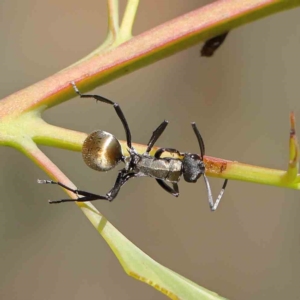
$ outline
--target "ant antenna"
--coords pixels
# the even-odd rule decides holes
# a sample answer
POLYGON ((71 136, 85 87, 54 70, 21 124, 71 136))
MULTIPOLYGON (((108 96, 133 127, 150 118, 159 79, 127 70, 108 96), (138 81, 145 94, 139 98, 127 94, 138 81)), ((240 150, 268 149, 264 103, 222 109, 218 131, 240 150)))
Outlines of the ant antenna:
MULTIPOLYGON (((209 181, 205 173, 203 175, 206 187, 207 188, 208 198, 209 205, 211 210, 214 211, 216 210, 220 202, 225 190, 228 180, 229 179, 225 179, 221 190, 215 202, 214 202, 209 181)), ((202 161, 205 153, 205 147, 204 142, 200 133, 197 127, 195 122, 193 122, 192 125, 194 131, 198 141, 200 149, 201 155, 201 157, 200 157, 202 161)))
POLYGON ((192 127, 197 138, 200 149, 201 156, 200 157, 202 161, 205 154, 205 147, 204 142, 200 133, 197 127, 195 122, 191 123, 192 127))

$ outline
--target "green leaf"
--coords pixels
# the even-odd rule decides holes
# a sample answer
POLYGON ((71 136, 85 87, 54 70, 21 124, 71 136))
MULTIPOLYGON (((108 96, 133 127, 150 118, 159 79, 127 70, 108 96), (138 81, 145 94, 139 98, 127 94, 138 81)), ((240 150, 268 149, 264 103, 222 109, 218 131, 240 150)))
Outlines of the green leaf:
POLYGON ((208 300, 215 300, 226 299, 196 284, 155 261, 136 246, 116 229, 112 224, 108 222, 106 218, 99 213, 94 207, 87 203, 78 203, 82 210, 102 237, 104 238, 115 254, 126 273, 136 279, 148 284, 166 295, 171 299, 208 300))

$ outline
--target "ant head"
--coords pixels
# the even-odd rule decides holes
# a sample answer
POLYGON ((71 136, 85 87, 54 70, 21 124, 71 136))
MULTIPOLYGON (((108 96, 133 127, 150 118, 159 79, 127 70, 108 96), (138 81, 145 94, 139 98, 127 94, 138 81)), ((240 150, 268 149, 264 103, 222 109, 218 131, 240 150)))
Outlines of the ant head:
POLYGON ((83 144, 82 151, 82 155, 85 162, 89 167, 95 170, 100 171, 108 171, 116 166, 123 158, 121 146, 118 140, 111 134, 107 132, 101 130, 92 132, 85 140, 83 144))
POLYGON ((198 180, 201 175, 205 173, 205 166, 199 155, 195 154, 186 153, 184 156, 182 163, 183 163, 183 176, 185 181, 194 183, 198 180))

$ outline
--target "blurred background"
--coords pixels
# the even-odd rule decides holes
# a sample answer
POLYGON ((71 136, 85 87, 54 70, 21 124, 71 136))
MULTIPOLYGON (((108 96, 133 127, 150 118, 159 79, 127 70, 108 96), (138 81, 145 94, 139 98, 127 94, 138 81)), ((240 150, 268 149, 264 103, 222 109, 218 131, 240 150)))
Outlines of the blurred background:
MULTIPOLYGON (((299 73, 300 67, 300 35, 299 8, 246 25, 231 32, 224 44, 211 60, 199 56, 201 44, 103 86, 94 91, 121 104, 130 125, 134 142, 146 144, 153 130, 165 119, 169 120, 169 126, 157 143, 158 146, 176 148, 181 151, 198 152, 198 145, 189 122, 195 121, 203 134, 207 155, 273 168, 286 169, 288 160, 289 112, 294 109, 300 133, 299 73)), ((153 179, 136 179, 125 185, 114 203, 94 202, 97 207, 123 234, 154 259, 191 280, 230 299, 295 299, 299 297, 300 261, 299 257, 300 195, 298 191, 234 181, 230 181, 219 209, 214 214, 209 211, 204 183, 201 179, 197 184, 180 183, 180 198, 174 198, 161 189, 153 179)), ((13 149, 0 147, 0 176, 0 298, 9 300, 18 299, 166 299, 166 297, 147 285, 126 276, 113 253, 74 204, 48 205, 47 200, 65 197, 64 192, 58 187, 38 185, 36 179, 48 177, 22 154, 13 149)), ((84 1, 12 1, 2 0, 0 4, 0 58, 1 98, 47 77, 84 57, 105 39, 107 27, 106 1, 88 0, 84 1)), ((89 133, 97 128, 109 131, 121 139, 125 138, 121 124, 112 108, 76 98, 49 110, 43 116, 49 123, 89 133)), ((80 153, 42 147, 45 152, 79 188, 101 194, 111 189, 119 169, 106 173, 95 172, 84 164, 80 153)), ((135 35, 213 1, 186 0, 141 1, 134 29, 135 35)), ((223 181, 211 177, 210 181, 215 195, 219 193, 223 181)), ((127 3, 121 0, 120 16, 127 3)))

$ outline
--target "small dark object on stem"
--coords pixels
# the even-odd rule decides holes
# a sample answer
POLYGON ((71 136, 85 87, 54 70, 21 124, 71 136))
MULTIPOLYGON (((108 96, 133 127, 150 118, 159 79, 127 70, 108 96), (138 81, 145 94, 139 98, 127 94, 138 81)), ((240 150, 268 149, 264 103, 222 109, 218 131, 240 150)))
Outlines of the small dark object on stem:
POLYGON ((221 34, 210 39, 206 41, 202 48, 200 52, 201 54, 201 56, 208 57, 212 57, 215 52, 223 43, 227 36, 229 32, 224 32, 226 33, 221 34))

